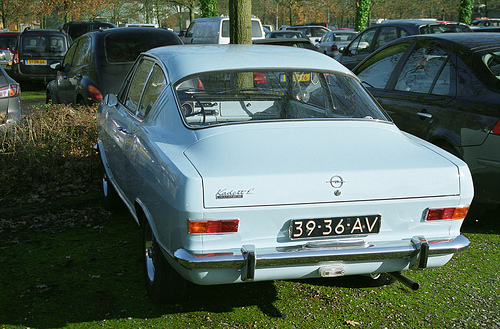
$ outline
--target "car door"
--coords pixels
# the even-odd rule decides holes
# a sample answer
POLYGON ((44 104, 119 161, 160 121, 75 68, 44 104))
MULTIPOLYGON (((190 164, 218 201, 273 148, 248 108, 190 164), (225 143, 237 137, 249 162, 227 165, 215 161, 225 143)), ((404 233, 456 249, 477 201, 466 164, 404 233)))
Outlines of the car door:
POLYGON ((91 37, 84 37, 79 39, 71 45, 67 55, 63 61, 63 68, 58 73, 57 79, 56 81, 59 101, 67 104, 75 102, 75 92, 78 85, 90 64, 92 56, 91 55, 91 37))
POLYGON ((112 170, 115 179, 125 195, 131 203, 134 199, 135 172, 134 165, 136 161, 136 156, 132 152, 135 140, 140 133, 140 128, 142 120, 146 117, 151 107, 146 109, 148 104, 141 103, 141 97, 154 63, 151 59, 141 58, 130 72, 125 84, 118 96, 118 102, 115 111, 109 112, 107 121, 109 124, 107 128, 116 146, 112 156, 108 156, 108 162, 112 170))
POLYGON ((421 43, 409 50, 409 54, 403 58, 403 62, 395 67, 384 93, 375 96, 383 107, 389 114, 400 129, 422 138, 429 140, 429 132, 431 128, 439 119, 439 112, 455 98, 456 86, 454 59, 443 49, 437 45, 421 43))
POLYGON ((67 75, 72 65, 75 52, 78 45, 78 41, 72 43, 64 57, 61 66, 57 72, 56 81, 55 79, 56 89, 56 95, 58 102, 63 103, 69 103, 69 99, 68 92, 70 89, 69 81, 68 80, 67 75))

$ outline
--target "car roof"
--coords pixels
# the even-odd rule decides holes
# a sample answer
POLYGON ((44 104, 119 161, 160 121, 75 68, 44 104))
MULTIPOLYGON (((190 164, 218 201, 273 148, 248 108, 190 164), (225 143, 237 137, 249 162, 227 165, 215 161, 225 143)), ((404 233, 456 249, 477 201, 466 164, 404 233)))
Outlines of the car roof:
POLYGON ((333 59, 320 53, 305 49, 271 45, 217 45, 207 44, 205 45, 186 45, 161 47, 150 50, 145 54, 150 54, 157 58, 166 65, 170 80, 175 83, 181 79, 203 72, 240 70, 284 69, 328 71, 337 71, 352 75, 349 70, 333 59))
POLYGON ((465 25, 467 24, 451 21, 444 21, 433 19, 389 19, 391 20, 386 20, 382 21, 379 25, 390 24, 415 25, 419 25, 438 24, 456 24, 465 25))
POLYGON ((461 46, 461 47, 466 48, 473 50, 477 50, 483 48, 489 48, 495 46, 500 46, 500 33, 470 33, 464 32, 466 33, 442 33, 436 34, 416 35, 398 39, 402 41, 409 39, 428 40, 446 40, 454 43, 461 46))
POLYGON ((149 33, 167 33, 176 34, 172 31, 170 31, 166 29, 161 28, 147 27, 118 27, 116 28, 112 28, 100 30, 94 30, 87 33, 85 34, 88 35, 97 35, 118 34, 144 33, 148 32, 149 33))

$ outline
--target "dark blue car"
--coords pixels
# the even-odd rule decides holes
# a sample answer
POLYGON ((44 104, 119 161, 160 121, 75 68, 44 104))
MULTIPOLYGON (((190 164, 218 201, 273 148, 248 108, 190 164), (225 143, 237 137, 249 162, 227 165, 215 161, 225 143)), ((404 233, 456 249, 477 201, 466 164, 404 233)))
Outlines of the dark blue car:
POLYGON ((71 45, 62 62, 52 62, 51 67, 57 71, 57 77, 46 86, 46 103, 56 103, 90 105, 101 101, 104 95, 111 93, 116 94, 129 70, 140 53, 156 47, 182 44, 180 38, 174 33, 165 29, 147 28, 115 28, 90 32, 76 39, 71 45))

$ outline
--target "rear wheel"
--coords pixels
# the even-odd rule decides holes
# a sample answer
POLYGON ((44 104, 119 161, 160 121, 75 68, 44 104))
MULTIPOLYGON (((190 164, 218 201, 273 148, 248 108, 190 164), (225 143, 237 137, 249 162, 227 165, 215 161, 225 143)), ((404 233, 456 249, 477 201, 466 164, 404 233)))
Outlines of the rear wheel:
POLYGON ((152 301, 156 303, 169 303, 181 300, 185 292, 186 280, 179 274, 175 270, 168 262, 165 258, 147 220, 145 220, 143 226, 143 261, 146 286, 148 294, 152 301))

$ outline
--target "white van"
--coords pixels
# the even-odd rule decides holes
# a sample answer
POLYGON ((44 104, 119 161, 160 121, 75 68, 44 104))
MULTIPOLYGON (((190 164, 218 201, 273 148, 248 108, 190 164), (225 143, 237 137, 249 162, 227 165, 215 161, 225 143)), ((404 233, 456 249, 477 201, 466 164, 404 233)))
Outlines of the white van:
MULTIPOLYGON (((229 17, 210 17, 208 18, 198 18, 193 20, 190 24, 185 35, 181 38, 185 44, 230 44, 229 29, 229 17)), ((252 18, 252 40, 265 38, 265 34, 261 23, 258 18, 252 18)))

